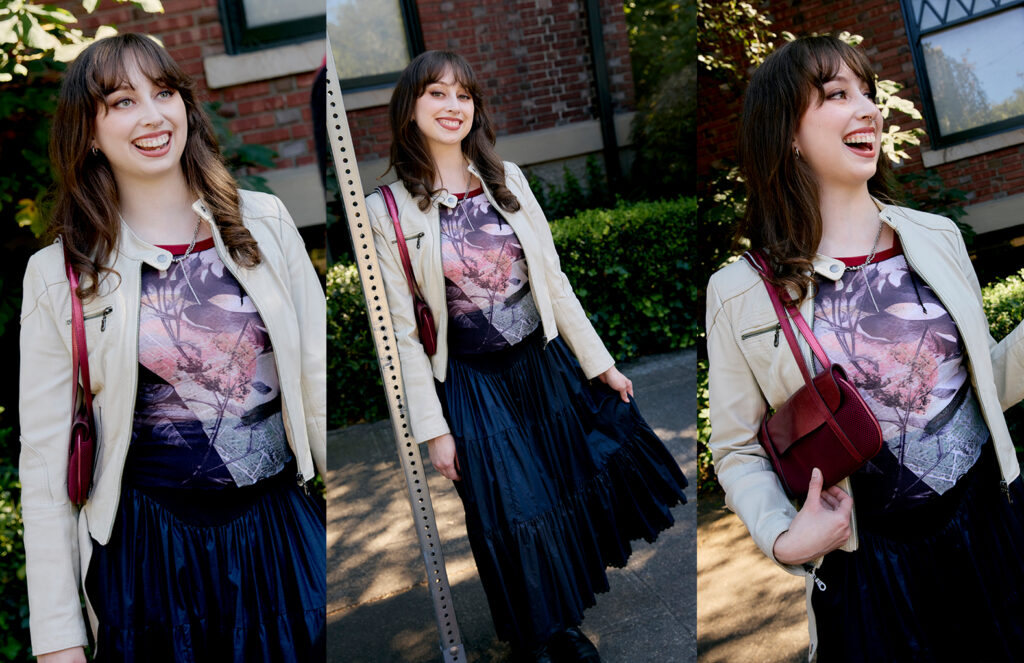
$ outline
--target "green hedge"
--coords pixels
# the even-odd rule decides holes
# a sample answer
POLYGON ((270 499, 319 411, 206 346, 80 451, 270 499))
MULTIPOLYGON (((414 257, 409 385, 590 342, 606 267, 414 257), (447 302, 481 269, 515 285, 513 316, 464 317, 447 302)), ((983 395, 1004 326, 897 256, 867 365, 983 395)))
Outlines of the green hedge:
MULTIPOLYGON (((585 211, 576 216, 554 221, 550 224, 563 269, 607 347, 618 361, 691 346, 701 331, 695 308, 699 291, 691 276, 696 217, 696 201, 690 197, 671 201, 621 203, 614 209, 585 211)), ((388 416, 373 350, 360 284, 354 264, 335 264, 328 273, 328 366, 329 426, 334 427, 388 416)))
MULTIPOLYGON (((997 340, 1002 339, 1024 320, 1024 269, 1017 274, 994 282, 982 289, 983 305, 992 336, 997 340)), ((698 489, 700 493, 717 490, 718 486, 709 449, 707 445, 711 431, 708 413, 707 361, 702 359, 698 364, 698 489)), ((1024 452, 1024 403, 1020 403, 1004 412, 1019 458, 1024 452)))
MULTIPOLYGON (((1018 273, 992 283, 983 288, 984 309, 990 325, 991 334, 996 340, 1000 340, 1012 331, 1024 318, 1024 269, 1018 273)), ((1006 419, 1019 456, 1024 455, 1024 404, 1016 404, 1004 412, 1006 419)))
POLYGON ((0 661, 29 661, 28 605, 25 581, 25 557, 23 539, 23 529, 20 512, 20 485, 17 472, 18 440, 11 427, 0 428, 0 589, 0 661))

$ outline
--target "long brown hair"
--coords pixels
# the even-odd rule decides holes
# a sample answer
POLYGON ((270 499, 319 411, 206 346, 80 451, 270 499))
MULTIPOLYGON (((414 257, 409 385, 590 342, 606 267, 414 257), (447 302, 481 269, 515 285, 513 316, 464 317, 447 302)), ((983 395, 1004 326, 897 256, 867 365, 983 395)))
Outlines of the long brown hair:
POLYGON ((413 120, 416 101, 430 84, 440 81, 448 70, 472 98, 474 105, 474 116, 471 129, 462 142, 462 151, 475 166, 500 207, 509 212, 517 211, 520 206, 516 196, 505 186, 505 167, 494 149, 496 134, 472 68, 464 58, 449 51, 427 51, 416 57, 402 73, 396 85, 389 104, 389 114, 392 136, 388 171, 394 169, 406 188, 418 201, 418 206, 425 212, 430 205, 432 197, 441 189, 434 189, 436 168, 425 140, 413 120))
MULTIPOLYGON (((750 239, 752 248, 764 248, 770 256, 776 276, 774 285, 796 290, 801 301, 810 294, 814 283, 812 261, 822 234, 818 184, 807 162, 795 156, 793 142, 802 116, 812 103, 824 102, 824 85, 835 77, 844 63, 868 85, 872 98, 876 93, 875 74, 866 56, 859 50, 832 36, 798 38, 771 54, 754 73, 745 96, 739 144, 740 165, 747 185, 746 213, 736 235, 750 239)), ((887 157, 880 154, 875 174, 868 181, 869 192, 886 200, 890 197, 890 170, 887 157)))
POLYGON ((180 94, 187 112, 188 134, 181 162, 187 184, 192 192, 204 200, 233 259, 242 266, 251 267, 260 263, 261 257, 256 241, 242 223, 237 184, 223 163, 210 121, 196 98, 194 82, 155 41, 144 35, 126 33, 96 41, 83 51, 70 66, 64 76, 51 133, 50 156, 57 182, 50 226, 51 234, 61 236, 72 264, 81 276, 79 290, 80 297, 87 298, 96 295, 101 275, 114 272, 109 266, 120 237, 119 195, 113 173, 105 155, 91 151, 97 114, 105 111, 105 97, 127 81, 130 68, 134 65, 149 79, 180 94))

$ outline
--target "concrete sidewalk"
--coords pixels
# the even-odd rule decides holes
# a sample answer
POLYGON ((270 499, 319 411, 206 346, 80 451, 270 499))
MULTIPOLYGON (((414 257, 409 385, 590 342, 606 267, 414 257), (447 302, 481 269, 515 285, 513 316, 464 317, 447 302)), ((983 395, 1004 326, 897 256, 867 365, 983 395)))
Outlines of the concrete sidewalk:
POLYGON ((758 549, 742 521, 725 507, 722 495, 701 496, 698 508, 697 592, 699 596, 697 620, 699 634, 698 655, 701 663, 730 663, 738 661, 756 661, 762 663, 799 663, 806 661, 809 640, 804 594, 804 579, 790 574, 778 567, 758 549))
MULTIPOLYGON (((413 663, 441 660, 431 603, 390 425, 387 421, 334 431, 328 437, 327 516, 328 558, 328 662, 413 663)), ((649 662, 693 663, 696 659, 696 540, 695 457, 696 449, 695 352, 689 351, 647 358, 620 367, 633 381, 639 408, 681 465, 691 486, 686 490, 689 502, 672 510, 677 522, 652 545, 638 541, 628 567, 609 571, 610 591, 598 597, 598 606, 589 610, 582 628, 599 647, 604 663, 649 662)), ((452 589, 452 597, 468 662, 508 661, 509 646, 497 640, 466 537, 462 506, 451 484, 427 465, 428 481, 452 589)))

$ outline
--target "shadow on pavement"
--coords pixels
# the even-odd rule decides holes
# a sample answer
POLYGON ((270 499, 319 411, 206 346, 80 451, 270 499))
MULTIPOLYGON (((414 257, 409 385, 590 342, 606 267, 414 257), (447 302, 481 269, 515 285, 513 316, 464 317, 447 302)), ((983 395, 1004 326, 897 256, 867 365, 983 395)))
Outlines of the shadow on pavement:
POLYGON ((803 578, 791 575, 770 561, 757 547, 739 518, 725 507, 723 497, 718 494, 700 498, 698 507, 697 562, 699 600, 697 613, 698 641, 698 656, 700 663, 731 663, 737 661, 756 661, 764 663, 800 663, 807 660, 808 637, 803 578))

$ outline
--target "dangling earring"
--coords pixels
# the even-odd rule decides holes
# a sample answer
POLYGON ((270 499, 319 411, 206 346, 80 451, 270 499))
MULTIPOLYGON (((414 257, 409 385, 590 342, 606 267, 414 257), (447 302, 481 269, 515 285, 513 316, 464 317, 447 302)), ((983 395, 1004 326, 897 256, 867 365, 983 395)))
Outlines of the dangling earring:
POLYGON ((93 155, 94 156, 98 156, 100 152, 98 148, 94 145, 91 147, 91 151, 93 155))
POLYGON ((798 146, 794 145, 793 147, 795 158, 799 160, 803 157, 802 156, 798 146))

